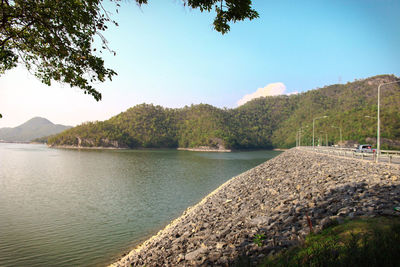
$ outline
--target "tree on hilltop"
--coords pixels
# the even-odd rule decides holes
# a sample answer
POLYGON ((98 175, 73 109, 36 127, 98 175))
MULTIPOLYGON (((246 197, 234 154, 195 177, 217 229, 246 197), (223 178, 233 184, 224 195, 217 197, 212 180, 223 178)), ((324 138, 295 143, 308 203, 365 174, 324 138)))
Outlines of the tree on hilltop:
MULTIPOLYGON (((52 80, 68 84, 72 87, 77 87, 83 90, 85 94, 91 94, 97 101, 101 100, 101 94, 92 85, 97 82, 103 82, 107 79, 111 80, 113 76, 117 74, 114 70, 105 67, 104 61, 97 53, 107 50, 115 54, 108 46, 107 40, 102 36, 110 24, 118 26, 117 22, 110 18, 111 13, 105 9, 102 0, 1 0, 0 5, 0 75, 22 63, 44 84, 51 85, 52 80), (93 44, 95 36, 101 39, 101 47, 95 48, 93 44)), ((214 25, 215 30, 224 34, 230 30, 229 23, 258 17, 258 13, 251 7, 251 0, 182 0, 184 5, 194 9, 198 9, 202 12, 215 10, 216 14, 214 25)), ((147 4, 149 0, 134 0, 139 5, 147 4)), ((115 4, 118 12, 119 2, 122 0, 108 0, 115 4)))

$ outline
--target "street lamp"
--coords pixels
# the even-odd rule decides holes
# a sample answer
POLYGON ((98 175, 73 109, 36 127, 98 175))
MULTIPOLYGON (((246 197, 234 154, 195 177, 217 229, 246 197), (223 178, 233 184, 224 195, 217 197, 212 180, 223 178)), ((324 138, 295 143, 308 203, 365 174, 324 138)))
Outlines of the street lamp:
POLYGON ((378 105, 377 122, 377 162, 379 161, 380 153, 380 90, 381 86, 390 84, 399 83, 400 81, 400 80, 392 82, 384 83, 379 84, 378 89, 378 105))
POLYGON ((326 146, 328 146, 328 134, 329 133, 325 132, 326 136, 326 146))
POLYGON ((301 134, 303 130, 303 128, 308 128, 308 126, 303 127, 303 126, 299 128, 298 133, 298 145, 301 146, 301 134))
MULTIPOLYGON (((322 131, 319 133, 324 134, 325 132, 326 137, 326 141, 325 146, 328 146, 328 133, 325 131, 326 132, 322 131)), ((322 142, 323 138, 322 138, 321 142, 321 146, 323 146, 323 140, 322 142)))
POLYGON ((298 131, 299 141, 298 142, 300 147, 301 145, 301 135, 302 127, 300 127, 298 131))
POLYGON ((366 118, 370 118, 376 120, 378 118, 374 117, 368 115, 363 116, 366 118))
POLYGON ((315 137, 314 139, 315 133, 315 120, 322 118, 326 118, 329 116, 323 116, 321 117, 317 117, 313 119, 313 149, 315 147, 314 142, 314 141, 315 137))
POLYGON ((341 127, 333 126, 333 125, 330 127, 339 129, 340 133, 340 146, 341 148, 342 140, 342 131, 341 127))

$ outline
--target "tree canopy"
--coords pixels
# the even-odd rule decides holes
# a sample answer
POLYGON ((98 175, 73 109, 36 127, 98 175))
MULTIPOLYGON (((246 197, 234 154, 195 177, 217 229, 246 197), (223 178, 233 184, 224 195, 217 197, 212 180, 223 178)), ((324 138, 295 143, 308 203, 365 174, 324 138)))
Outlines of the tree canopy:
MULTIPOLYGON (((0 18, 0 74, 14 67, 20 62, 24 63, 28 70, 32 71, 43 83, 50 85, 52 81, 59 81, 81 89, 92 96, 97 100, 101 100, 101 94, 91 85, 96 82, 103 82, 106 78, 110 79, 116 74, 114 70, 105 67, 103 59, 95 54, 96 48, 92 48, 93 38, 96 34, 102 38, 101 33, 107 29, 107 25, 111 20, 103 8, 100 0, 73 1, 51 0, 2 0, 0 18)), ((103 38, 103 49, 107 48, 105 39, 103 38)))
MULTIPOLYGON (((91 94, 97 101, 101 100, 101 93, 94 88, 93 84, 103 82, 107 79, 111 80, 116 73, 114 70, 105 67, 105 62, 99 55, 102 51, 107 50, 115 54, 108 46, 103 34, 111 24, 118 25, 111 17, 111 13, 105 9, 102 0, 1 0, 0 17, 0 75, 22 63, 37 77, 45 84, 51 85, 52 80, 68 84, 72 87, 77 87, 83 90, 85 94, 91 94), (93 47, 95 37, 99 37, 101 41, 101 47, 93 47)), ((258 17, 258 13, 252 8, 251 0, 182 0, 184 5, 201 11, 216 12, 214 23, 215 30, 224 34, 230 30, 229 24, 247 19, 253 19, 258 17)), ((147 4, 149 0, 134 0, 139 5, 147 4)), ((120 0, 108 0, 115 4, 118 10, 120 0)))

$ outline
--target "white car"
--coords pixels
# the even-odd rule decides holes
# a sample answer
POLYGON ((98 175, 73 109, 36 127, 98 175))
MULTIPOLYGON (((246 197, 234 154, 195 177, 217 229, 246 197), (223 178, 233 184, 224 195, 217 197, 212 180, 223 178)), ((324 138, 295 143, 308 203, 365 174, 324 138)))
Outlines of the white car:
POLYGON ((373 153, 374 151, 374 149, 372 149, 372 146, 368 144, 363 144, 365 145, 359 145, 359 146, 355 151, 355 152, 362 153, 373 153))

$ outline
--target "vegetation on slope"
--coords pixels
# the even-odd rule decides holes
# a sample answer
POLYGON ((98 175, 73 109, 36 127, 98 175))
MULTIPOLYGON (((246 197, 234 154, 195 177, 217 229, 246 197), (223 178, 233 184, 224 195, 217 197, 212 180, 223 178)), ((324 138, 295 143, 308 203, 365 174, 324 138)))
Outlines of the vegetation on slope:
POLYGON ((310 234, 302 245, 288 250, 273 256, 266 257, 260 266, 266 267, 269 266, 400 266, 400 221, 398 217, 377 217, 379 218, 362 219, 352 220, 340 225, 333 226, 325 230, 318 234, 310 234))
MULTIPOLYGON (((315 136, 316 144, 324 144, 327 136, 329 144, 339 143, 339 126, 342 130, 343 140, 354 140, 361 143, 373 142, 376 135, 377 91, 378 85, 383 82, 391 82, 398 79, 392 75, 381 75, 345 84, 337 84, 295 95, 266 97, 255 99, 235 109, 221 109, 205 104, 187 106, 181 109, 172 109, 146 104, 138 105, 106 121, 100 122, 89 122, 68 130, 48 140, 50 145, 98 146, 127 147, 131 148, 140 147, 192 147, 205 146, 218 147, 222 145, 227 148, 241 149, 256 148, 288 147, 295 146, 296 132, 303 126, 301 142, 305 145, 312 145, 312 119, 321 116, 329 116, 324 119, 316 120, 315 127, 315 136)), ((400 85, 393 84, 382 87, 381 106, 381 135, 384 140, 400 140, 400 85)), ((394 148, 400 148, 400 143, 392 142, 390 146, 394 148)), ((383 148, 388 147, 388 143, 384 143, 383 148)))
MULTIPOLYGON (((325 145, 326 132, 328 135, 328 140, 330 144, 337 143, 339 139, 339 129, 334 127, 342 127, 343 140, 354 140, 362 143, 366 142, 366 138, 376 138, 377 118, 377 88, 380 83, 394 81, 398 79, 394 76, 382 75, 345 84, 338 84, 307 92, 296 96, 298 106, 296 110, 274 133, 273 142, 276 144, 283 144, 287 145, 294 142, 296 132, 300 127, 304 127, 302 144, 312 145, 312 122, 315 117, 326 115, 329 118, 317 120, 315 124, 315 131, 316 139, 325 145)), ((387 139, 400 140, 400 86, 395 84, 382 87, 381 94, 381 137, 387 139)))

